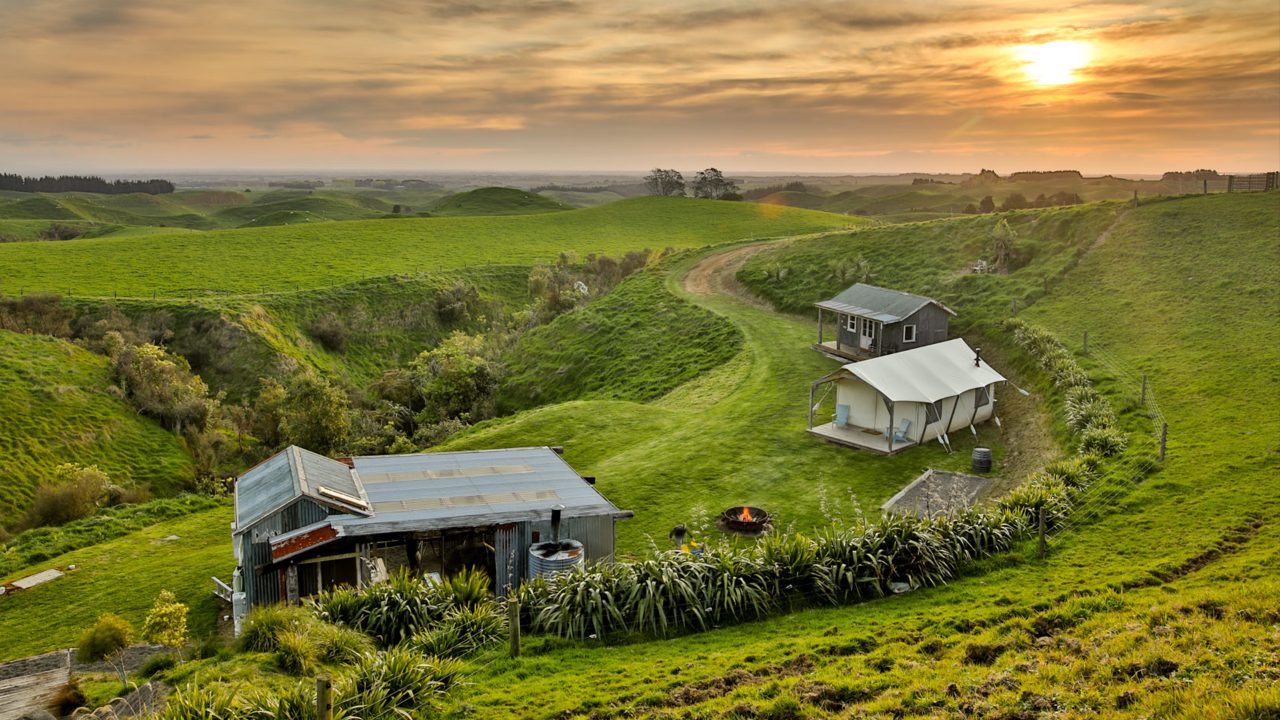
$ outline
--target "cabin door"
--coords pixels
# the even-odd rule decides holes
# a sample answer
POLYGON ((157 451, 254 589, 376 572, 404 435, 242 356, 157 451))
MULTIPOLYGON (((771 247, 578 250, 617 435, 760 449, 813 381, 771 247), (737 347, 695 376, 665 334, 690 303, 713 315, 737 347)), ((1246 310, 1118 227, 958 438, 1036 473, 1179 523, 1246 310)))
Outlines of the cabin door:
POLYGON ((861 331, 859 335, 860 348, 863 350, 870 350, 874 344, 875 332, 875 324, 872 320, 865 318, 861 318, 861 331))

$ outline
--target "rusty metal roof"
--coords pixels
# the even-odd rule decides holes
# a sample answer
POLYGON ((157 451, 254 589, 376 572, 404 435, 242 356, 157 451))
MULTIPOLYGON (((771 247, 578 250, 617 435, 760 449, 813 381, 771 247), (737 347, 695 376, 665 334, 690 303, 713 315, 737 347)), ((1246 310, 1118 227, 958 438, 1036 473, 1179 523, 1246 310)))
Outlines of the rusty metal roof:
POLYGON ((236 487, 238 529, 244 529, 303 495, 332 508, 326 521, 344 536, 465 527, 546 519, 554 507, 561 506, 565 517, 608 515, 620 518, 632 515, 617 508, 567 464, 556 452, 546 447, 355 457, 351 466, 292 446, 242 475, 236 487))

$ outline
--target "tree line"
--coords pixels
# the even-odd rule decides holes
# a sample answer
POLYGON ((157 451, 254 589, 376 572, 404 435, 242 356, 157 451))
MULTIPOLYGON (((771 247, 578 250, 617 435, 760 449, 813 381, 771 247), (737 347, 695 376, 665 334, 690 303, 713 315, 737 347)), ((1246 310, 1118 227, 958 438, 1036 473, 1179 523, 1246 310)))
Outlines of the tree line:
POLYGON ((32 193, 41 192, 53 193, 70 192, 87 192, 105 194, 122 194, 131 193, 164 194, 174 192, 175 187, 172 182, 160 179, 138 180, 117 180, 109 182, 98 176, 58 176, 28 177, 10 173, 0 174, 0 190, 32 193))
POLYGON ((691 189, 693 197, 700 198, 726 200, 743 200, 736 182, 725 177, 721 171, 715 168, 708 168, 697 173, 692 183, 688 185, 679 170, 655 168, 644 179, 644 183, 650 194, 661 196, 671 196, 684 197, 691 189))

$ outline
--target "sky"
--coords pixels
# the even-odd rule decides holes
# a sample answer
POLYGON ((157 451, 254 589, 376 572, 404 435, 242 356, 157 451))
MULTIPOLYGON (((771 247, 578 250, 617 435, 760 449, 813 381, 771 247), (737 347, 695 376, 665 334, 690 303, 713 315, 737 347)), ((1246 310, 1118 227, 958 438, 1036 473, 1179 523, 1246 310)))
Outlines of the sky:
POLYGON ((1090 174, 1129 174, 1205 168, 1242 172, 1280 169, 1280 4, 1274 0, 1031 3, 1024 0, 932 1, 785 0, 777 2, 522 0, 0 0, 0 171, 122 173, 171 170, 642 171, 654 167, 769 173, 956 172, 1078 169, 1090 174))

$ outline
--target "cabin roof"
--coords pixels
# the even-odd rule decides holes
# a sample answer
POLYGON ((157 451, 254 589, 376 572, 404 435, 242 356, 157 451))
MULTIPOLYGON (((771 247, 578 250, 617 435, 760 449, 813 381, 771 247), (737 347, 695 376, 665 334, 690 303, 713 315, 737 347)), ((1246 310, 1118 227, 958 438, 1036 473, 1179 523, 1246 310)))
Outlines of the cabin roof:
POLYGON ((358 477, 346 464, 296 446, 290 446, 245 472, 236 482, 236 528, 246 528, 300 498, 307 497, 322 505, 342 511, 368 513, 368 501, 358 477))
POLYGON ((1007 380, 983 359, 975 363, 976 354, 962 339, 957 338, 948 341, 845 365, 829 378, 852 376, 867 383, 893 402, 933 402, 1007 380))
POLYGON ((899 322, 915 313, 923 307, 930 304, 935 305, 954 317, 956 313, 938 301, 927 297, 861 283, 857 283, 830 299, 816 303, 817 307, 834 311, 868 318, 885 323, 899 322))
MULTIPOLYGON (((363 500, 364 508, 352 502, 334 502, 333 493, 316 492, 308 496, 336 510, 323 523, 340 529, 342 535, 362 535, 405 530, 420 531, 545 519, 553 508, 561 507, 566 517, 596 515, 628 517, 588 483, 549 447, 354 457, 350 465, 309 453, 324 461, 312 463, 326 478, 343 469, 354 486, 343 489, 320 485, 363 500)), ((240 530, 302 495, 295 478, 288 477, 294 465, 277 459, 296 449, 289 448, 249 471, 237 482, 237 525, 240 530)))

